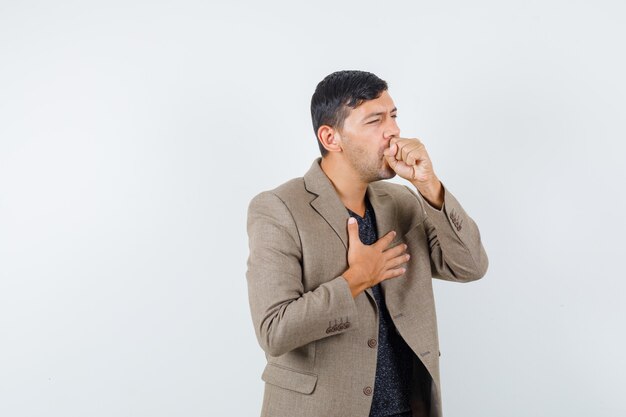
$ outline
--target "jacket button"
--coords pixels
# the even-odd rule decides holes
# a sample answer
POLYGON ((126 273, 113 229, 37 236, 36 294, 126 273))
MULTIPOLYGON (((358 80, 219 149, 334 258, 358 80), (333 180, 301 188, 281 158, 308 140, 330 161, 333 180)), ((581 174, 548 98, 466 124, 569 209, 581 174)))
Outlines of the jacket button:
POLYGON ((367 343, 370 348, 375 348, 377 344, 377 341, 374 339, 369 339, 367 343))
POLYGON ((363 389, 363 393, 368 396, 372 395, 372 388, 369 386, 368 386, 363 389))

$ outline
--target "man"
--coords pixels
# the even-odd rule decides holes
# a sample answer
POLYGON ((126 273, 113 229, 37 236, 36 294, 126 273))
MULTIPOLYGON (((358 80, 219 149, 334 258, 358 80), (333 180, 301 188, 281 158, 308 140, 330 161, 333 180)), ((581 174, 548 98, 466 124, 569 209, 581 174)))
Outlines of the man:
POLYGON ((419 139, 402 138, 396 121, 397 110, 387 90, 387 83, 373 74, 361 71, 341 71, 329 75, 318 84, 311 102, 313 125, 322 155, 302 178, 297 178, 253 198, 248 209, 249 258, 247 276, 250 305, 256 336, 268 359, 262 378, 266 383, 261 415, 269 417, 324 417, 441 416, 438 337, 431 277, 461 282, 479 279, 486 273, 488 261, 477 226, 435 174, 428 153, 419 139), (383 181, 397 175, 408 181, 406 186, 383 181))

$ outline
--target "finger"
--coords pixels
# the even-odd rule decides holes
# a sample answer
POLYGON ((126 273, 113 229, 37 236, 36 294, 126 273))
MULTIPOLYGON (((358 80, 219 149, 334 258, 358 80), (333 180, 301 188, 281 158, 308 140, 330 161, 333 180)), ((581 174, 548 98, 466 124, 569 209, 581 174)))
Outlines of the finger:
POLYGON ((409 157, 411 153, 413 153, 418 156, 421 152, 422 145, 418 143, 412 142, 403 146, 401 156, 403 161, 408 162, 406 163, 412 166, 415 160, 414 158, 413 163, 409 163, 409 157))
POLYGON ((406 139, 396 145, 398 145, 398 151, 396 155, 396 158, 403 161, 406 161, 406 157, 408 153, 411 149, 412 150, 414 145, 413 141, 409 139, 406 139))
POLYGON ((404 264, 409 261, 411 255, 407 254, 403 254, 401 255, 396 257, 389 260, 385 263, 385 267, 389 269, 397 268, 398 267, 403 264, 404 264))
POLYGON ((398 141, 394 142, 398 147, 397 158, 400 159, 405 160, 406 154, 410 151, 416 148, 423 146, 422 142, 418 139, 412 139, 400 138, 398 141))
POLYGON ((353 217, 348 218, 348 243, 349 247, 354 243, 361 243, 359 235, 358 226, 357 220, 353 217))
POLYGON ((411 142, 411 139, 403 138, 399 137, 395 137, 390 140, 390 143, 394 144, 400 148, 403 146, 404 146, 409 142, 411 142))
POLYGON ((393 144, 390 144, 390 146, 384 150, 383 155, 388 156, 393 156, 396 154, 397 150, 397 146, 394 142, 393 144))
POLYGON ((398 277, 402 275, 406 272, 406 268, 402 267, 398 268, 396 268, 390 269, 384 272, 381 276, 381 281, 392 278, 394 278, 398 277))
POLYGON ((418 146, 408 151, 407 152, 406 159, 405 159, 407 164, 410 165, 415 165, 417 161, 421 161, 424 157, 424 155, 423 146, 418 146))
POLYGON ((386 255, 386 259, 391 259, 395 257, 400 256, 406 252, 407 246, 406 244, 401 244, 394 246, 384 251, 385 255, 386 255))
POLYGON ((380 249, 384 251, 389 245, 393 240, 396 235, 396 232, 392 230, 386 234, 375 243, 380 249))
POLYGON ((415 138, 410 138, 412 139, 406 139, 404 140, 405 144, 409 143, 418 145, 419 146, 423 146, 423 144, 419 139, 415 138))
POLYGON ((396 167, 399 162, 393 155, 385 155, 387 162, 394 171, 395 171, 396 167))
POLYGON ((395 142, 396 150, 393 155, 397 160, 401 160, 402 148, 405 144, 404 142, 399 140, 400 141, 395 142))
POLYGON ((412 141, 413 139, 396 136, 395 136, 390 139, 391 144, 392 143, 405 143, 408 141, 412 141))

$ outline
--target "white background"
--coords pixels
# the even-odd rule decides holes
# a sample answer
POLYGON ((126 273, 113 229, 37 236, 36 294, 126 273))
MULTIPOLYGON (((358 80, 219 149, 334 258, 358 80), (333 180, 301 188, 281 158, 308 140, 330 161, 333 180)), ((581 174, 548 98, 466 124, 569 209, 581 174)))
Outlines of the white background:
POLYGON ((257 416, 264 388, 260 376, 266 360, 255 339, 248 306, 245 276, 247 252, 246 207, 253 195, 306 172, 318 152, 308 110, 315 85, 328 73, 342 69, 366 69, 388 81, 403 136, 420 138, 427 146, 438 175, 479 225, 491 264, 486 277, 472 284, 435 283, 440 332, 444 410, 447 416, 473 417, 584 416, 625 416, 625 316, 625 155, 626 61, 624 50, 626 6, 621 1, 378 1, 256 2, 158 1, 44 2, 0 0, 0 416, 257 416))

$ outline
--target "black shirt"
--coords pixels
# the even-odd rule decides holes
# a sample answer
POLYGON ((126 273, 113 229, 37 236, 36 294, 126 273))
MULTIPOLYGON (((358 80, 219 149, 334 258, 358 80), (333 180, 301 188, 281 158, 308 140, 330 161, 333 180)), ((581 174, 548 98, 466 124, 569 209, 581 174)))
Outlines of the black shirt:
MULTIPOLYGON (((387 309, 381 285, 377 284, 371 288, 378 308, 379 326, 376 374, 372 402, 369 417, 384 417, 410 411, 410 389, 412 366, 412 351, 401 336, 397 332, 387 309)), ((348 209, 349 214, 357 220, 359 228, 359 236, 362 243, 370 245, 376 242, 378 238, 374 210, 366 197, 366 210, 363 218, 348 209)))

